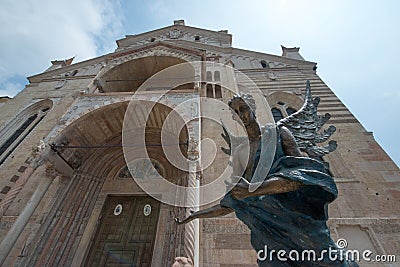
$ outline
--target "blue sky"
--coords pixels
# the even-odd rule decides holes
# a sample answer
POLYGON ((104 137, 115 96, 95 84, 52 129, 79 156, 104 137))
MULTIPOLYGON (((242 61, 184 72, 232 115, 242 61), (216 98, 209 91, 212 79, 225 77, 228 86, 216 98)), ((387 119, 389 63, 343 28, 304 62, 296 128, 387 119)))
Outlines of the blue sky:
POLYGON ((76 56, 76 62, 111 52, 116 48, 115 40, 123 38, 127 34, 135 34, 170 25, 176 19, 185 19, 187 25, 214 30, 228 29, 233 36, 234 47, 281 55, 280 45, 301 47, 300 51, 304 58, 318 63, 318 73, 321 77, 361 122, 368 131, 372 131, 376 139, 396 162, 400 165, 400 143, 398 137, 400 130, 400 121, 398 114, 400 99, 400 89, 396 78, 399 72, 400 53, 397 46, 400 42, 400 1, 295 0, 231 1, 153 1, 71 0, 67 1, 41 0, 1 0, 0 8, 0 96, 6 95, 13 96, 25 87, 26 77, 42 72, 49 66, 51 60, 76 56))

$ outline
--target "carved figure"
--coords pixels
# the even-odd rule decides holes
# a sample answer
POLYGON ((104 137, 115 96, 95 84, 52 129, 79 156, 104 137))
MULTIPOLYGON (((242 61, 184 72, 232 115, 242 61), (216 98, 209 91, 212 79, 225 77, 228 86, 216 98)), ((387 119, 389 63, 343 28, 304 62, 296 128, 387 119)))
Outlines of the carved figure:
POLYGON ((191 259, 190 258, 182 257, 177 257, 176 256, 175 261, 172 266, 173 267, 193 267, 193 264, 191 259))
POLYGON ((329 114, 322 116, 317 115, 317 109, 319 98, 312 99, 310 83, 307 81, 304 106, 297 112, 273 125, 268 125, 262 128, 257 123, 252 100, 249 95, 238 96, 233 98, 228 104, 241 120, 247 132, 249 145, 243 146, 246 137, 235 137, 224 127, 222 136, 229 144, 229 149, 222 148, 225 153, 232 153, 233 175, 241 177, 238 183, 225 196, 218 205, 193 213, 182 221, 176 219, 177 223, 186 223, 197 218, 209 218, 222 216, 235 211, 237 217, 247 225, 251 231, 251 242, 254 249, 258 252, 268 250, 285 251, 285 256, 278 258, 277 253, 268 255, 265 259, 258 259, 259 266, 359 266, 354 262, 338 257, 339 252, 336 245, 331 238, 326 222, 328 218, 327 207, 337 196, 337 189, 334 181, 330 175, 326 165, 321 160, 322 156, 336 149, 336 141, 331 141, 325 146, 319 148, 316 144, 327 140, 336 129, 332 126, 320 134, 319 131, 329 118, 329 114), (291 251, 297 251, 301 256, 303 251, 310 251, 316 252, 316 258, 292 258, 288 256, 291 251), (248 150, 250 150, 250 159, 245 165, 246 159, 248 150), (255 189, 253 181, 259 181, 255 189), (308 155, 304 156, 302 152, 308 155))

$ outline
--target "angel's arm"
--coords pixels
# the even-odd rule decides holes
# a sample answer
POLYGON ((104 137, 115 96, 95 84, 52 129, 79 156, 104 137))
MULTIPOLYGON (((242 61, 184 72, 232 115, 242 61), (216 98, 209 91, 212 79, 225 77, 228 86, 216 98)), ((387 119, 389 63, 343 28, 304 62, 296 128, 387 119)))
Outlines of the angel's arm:
MULTIPOLYGON (((231 192, 234 197, 238 199, 243 199, 249 197, 283 193, 293 191, 298 189, 303 185, 299 182, 291 181, 281 177, 272 177, 264 182, 253 192, 249 192, 249 182, 243 178, 233 188, 231 192)), ((223 216, 233 212, 232 209, 218 205, 213 206, 213 207, 193 213, 182 221, 176 220, 178 224, 186 223, 198 218, 211 218, 223 216)), ((285 155, 292 156, 300 156, 302 155, 292 134, 285 126, 279 126, 279 133, 281 136, 283 150, 285 155)), ((240 148, 236 150, 235 157, 233 157, 233 166, 235 174, 243 173, 243 168, 241 160, 246 153, 240 154, 236 153, 242 152, 240 148)))
POLYGON ((179 224, 185 224, 195 219, 202 218, 211 218, 223 216, 233 212, 233 210, 227 207, 224 207, 219 204, 206 209, 202 210, 195 212, 194 212, 189 216, 183 220, 181 221, 177 218, 175 218, 175 221, 179 224))
MULTIPOLYGON (((231 191, 231 194, 237 199, 242 199, 250 197, 283 193, 293 191, 299 189, 303 183, 291 181, 280 177, 272 177, 261 184, 258 189, 253 192, 249 192, 249 183, 243 177, 241 180, 231 191)), ((234 211, 231 208, 225 207, 218 204, 210 208, 195 212, 194 212, 188 217, 181 221, 177 218, 175 219, 178 224, 184 224, 189 222, 195 219, 204 218, 211 218, 220 217, 228 214, 234 211)))
POLYGON ((276 176, 262 182, 261 184, 255 191, 251 192, 249 190, 249 184, 246 180, 242 178, 236 186, 232 188, 231 193, 236 199, 242 199, 250 197, 266 195, 270 195, 290 192, 299 189, 303 184, 297 181, 292 181, 282 177, 276 176))

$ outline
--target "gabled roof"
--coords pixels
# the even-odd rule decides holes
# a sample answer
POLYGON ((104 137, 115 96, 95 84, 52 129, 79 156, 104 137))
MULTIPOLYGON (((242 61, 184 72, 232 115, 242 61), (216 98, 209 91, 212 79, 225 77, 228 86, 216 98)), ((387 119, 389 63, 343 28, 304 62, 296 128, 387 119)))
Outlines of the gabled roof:
POLYGON ((289 48, 283 47, 283 54, 282 56, 253 51, 232 47, 232 35, 228 34, 226 30, 218 31, 207 30, 189 26, 185 26, 183 21, 175 21, 173 25, 147 32, 135 35, 127 35, 124 39, 117 40, 118 48, 114 52, 73 64, 66 64, 56 69, 50 69, 45 72, 28 77, 28 80, 32 83, 41 81, 43 79, 52 78, 63 73, 106 61, 115 58, 160 46, 167 47, 170 49, 177 49, 183 52, 201 57, 205 51, 226 54, 231 54, 280 62, 291 65, 298 66, 305 66, 312 69, 315 68, 316 63, 304 60, 298 52, 298 48, 289 48), (198 41, 194 39, 197 36, 203 38, 198 41))
POLYGON ((70 71, 85 67, 102 62, 104 62, 126 56, 132 54, 139 53, 148 50, 159 48, 163 48, 192 55, 198 58, 197 60, 201 60, 202 57, 204 57, 204 51, 195 48, 172 43, 158 41, 153 43, 135 47, 130 49, 122 50, 124 51, 118 51, 87 60, 73 64, 60 67, 56 69, 47 71, 28 77, 29 83, 39 82, 43 79, 54 78, 54 77, 70 71))
POLYGON ((211 44, 215 43, 224 46, 232 46, 232 35, 227 32, 227 30, 215 31, 198 28, 185 25, 183 21, 175 21, 173 25, 158 29, 143 33, 132 35, 128 35, 124 38, 116 41, 119 49, 137 44, 137 45, 144 44, 144 42, 150 42, 164 40, 174 40, 179 39, 196 41, 196 37, 202 40, 197 40, 207 44, 211 44))

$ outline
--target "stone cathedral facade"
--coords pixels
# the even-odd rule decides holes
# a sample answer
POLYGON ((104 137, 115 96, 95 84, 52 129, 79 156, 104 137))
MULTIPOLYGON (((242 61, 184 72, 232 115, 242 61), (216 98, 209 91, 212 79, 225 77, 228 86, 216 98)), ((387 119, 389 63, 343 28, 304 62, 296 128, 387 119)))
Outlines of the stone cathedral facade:
MULTIPOLYGON (((194 99, 192 108, 183 109, 179 115, 186 119, 183 127, 172 124, 171 131, 176 137, 180 151, 187 159, 199 159, 198 143, 200 139, 211 138, 217 143, 217 150, 224 145, 219 124, 201 117, 205 114, 212 114, 225 121, 232 120, 217 106, 201 104, 200 98, 212 99, 226 104, 234 94, 246 90, 250 81, 261 90, 261 98, 269 104, 270 111, 257 110, 258 120, 267 122, 290 115, 303 105, 306 80, 311 82, 313 96, 321 99, 318 110, 321 114, 330 113, 331 118, 326 125, 334 125, 337 129, 332 138, 338 142, 337 150, 324 157, 337 184, 339 191, 339 198, 329 206, 329 225, 333 239, 346 238, 349 248, 368 249, 377 255, 400 255, 400 172, 398 167, 326 84, 318 77, 316 63, 305 60, 299 53, 299 48, 283 48, 280 56, 232 47, 232 36, 226 30, 214 31, 186 26, 183 20, 177 20, 173 25, 141 34, 127 36, 117 42, 118 47, 114 52, 75 64, 72 59, 51 61, 51 67, 42 73, 29 77, 29 84, 14 99, 0 98, 0 266, 171 266, 178 255, 192 258, 196 266, 219 267, 256 267, 256 253, 250 245, 250 234, 248 228, 232 215, 214 219, 206 219, 182 226, 176 224, 174 218, 183 217, 189 212, 189 208, 173 206, 151 197, 136 183, 128 169, 122 146, 124 117, 132 95, 141 87, 140 99, 150 101, 170 84, 162 80, 143 89, 143 85, 155 74, 172 66, 192 61, 203 62, 197 67, 182 70, 179 74, 193 77, 194 81, 170 89, 163 99, 168 105, 160 103, 154 106, 146 120, 140 105, 130 114, 137 122, 145 120, 145 139, 151 166, 168 181, 182 186, 207 184, 225 168, 229 158, 219 151, 208 167, 200 170, 195 164, 186 170, 179 169, 168 160, 162 148, 161 130, 167 118, 180 103, 194 99), (231 71, 221 71, 216 68, 218 64, 229 66, 231 71), (231 81, 231 91, 221 84, 225 80, 231 81), (240 79, 239 71, 250 80, 240 79)), ((144 162, 135 166, 135 176, 151 175, 145 169, 149 167, 144 162)), ((373 263, 367 266, 396 266, 373 263)))

